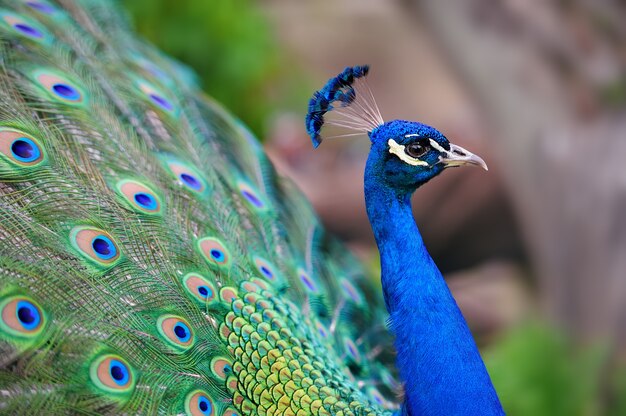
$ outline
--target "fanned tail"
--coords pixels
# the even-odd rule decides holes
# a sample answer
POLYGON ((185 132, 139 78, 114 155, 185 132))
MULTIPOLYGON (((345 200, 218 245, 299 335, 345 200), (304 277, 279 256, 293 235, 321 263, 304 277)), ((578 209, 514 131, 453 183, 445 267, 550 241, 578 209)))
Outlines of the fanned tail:
MULTIPOLYGON (((358 262, 323 230, 308 201, 288 180, 278 177, 259 144, 245 127, 199 90, 191 72, 131 35, 114 2, 100 0, 0 1, 0 414, 156 414, 229 415, 300 410, 328 415, 349 409, 356 414, 383 414, 392 401, 394 384, 383 363, 393 361, 383 354, 370 361, 367 354, 390 340, 383 332, 386 314, 358 262)), ((361 67, 333 88, 346 101, 360 90, 348 86, 368 72, 361 67)))

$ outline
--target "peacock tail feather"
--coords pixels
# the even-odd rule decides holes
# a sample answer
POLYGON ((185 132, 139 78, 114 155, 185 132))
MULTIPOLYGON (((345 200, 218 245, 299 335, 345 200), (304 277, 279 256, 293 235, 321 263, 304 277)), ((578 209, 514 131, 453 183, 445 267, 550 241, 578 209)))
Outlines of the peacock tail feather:
POLYGON ((308 202, 290 181, 278 176, 256 139, 235 119, 199 90, 192 72, 131 34, 117 3, 102 0, 14 1, 0 1, 0 410, 3 414, 47 414, 332 415, 387 414, 392 407, 397 383, 382 364, 393 361, 386 351, 391 342, 385 328, 386 313, 356 260, 323 229, 308 202))

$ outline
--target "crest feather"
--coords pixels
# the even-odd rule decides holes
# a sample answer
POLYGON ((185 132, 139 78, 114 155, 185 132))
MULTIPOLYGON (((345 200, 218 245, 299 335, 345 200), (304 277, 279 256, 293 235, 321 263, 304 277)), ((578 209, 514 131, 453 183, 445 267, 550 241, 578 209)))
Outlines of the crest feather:
POLYGON ((337 134, 326 138, 351 136, 369 132, 384 123, 371 91, 365 80, 369 70, 369 65, 347 67, 338 75, 330 79, 322 89, 314 93, 310 101, 306 121, 306 128, 316 149, 322 141, 321 130, 323 126, 333 126, 352 131, 352 133, 337 134))

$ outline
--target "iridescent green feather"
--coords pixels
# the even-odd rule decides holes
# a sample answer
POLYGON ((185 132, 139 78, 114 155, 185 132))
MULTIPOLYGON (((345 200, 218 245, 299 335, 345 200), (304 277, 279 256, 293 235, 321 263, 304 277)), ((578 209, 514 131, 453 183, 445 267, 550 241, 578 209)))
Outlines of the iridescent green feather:
POLYGON ((1 1, 0 26, 0 315, 0 411, 15 414, 262 414, 266 412, 328 414, 383 414, 390 407, 397 387, 384 365, 393 361, 384 325, 385 315, 359 264, 322 229, 308 202, 288 180, 279 177, 254 137, 245 127, 199 90, 192 72, 133 36, 114 2, 97 0, 55 1, 1 1), (210 250, 221 247, 229 260, 222 265, 210 250), (218 244, 204 248, 203 240, 218 244))

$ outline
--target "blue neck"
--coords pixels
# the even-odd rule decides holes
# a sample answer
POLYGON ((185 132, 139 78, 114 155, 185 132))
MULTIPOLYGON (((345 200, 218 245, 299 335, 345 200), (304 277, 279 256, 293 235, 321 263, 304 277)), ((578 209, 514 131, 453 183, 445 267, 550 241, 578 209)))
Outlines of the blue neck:
POLYGON ((395 345, 397 352, 397 365, 406 390, 402 414, 416 416, 447 415, 504 415, 503 411, 469 329, 441 274, 427 251, 412 215, 410 200, 412 190, 397 191, 389 187, 371 166, 376 163, 370 156, 366 169, 365 182, 365 194, 367 211, 380 253, 382 273, 381 277, 385 302, 390 315, 391 327, 395 334, 395 345))

